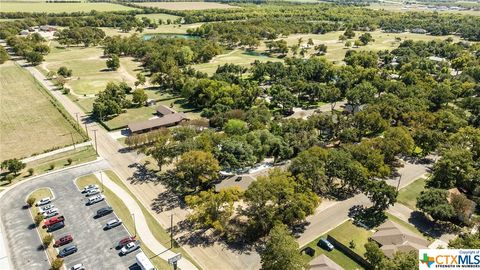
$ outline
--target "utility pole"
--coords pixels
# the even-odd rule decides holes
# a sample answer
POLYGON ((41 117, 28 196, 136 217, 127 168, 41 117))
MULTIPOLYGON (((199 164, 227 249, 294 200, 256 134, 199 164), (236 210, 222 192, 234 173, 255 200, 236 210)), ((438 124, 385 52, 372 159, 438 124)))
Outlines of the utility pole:
MULTIPOLYGON (((171 215, 171 221, 170 232, 171 244, 171 248, 173 248, 173 212, 171 215)), ((174 264, 174 269, 176 268, 176 264, 174 264)))
POLYGON ((75 150, 76 150, 76 146, 73 136, 73 132, 70 132, 71 137, 74 149, 75 150))
POLYGON ((95 148, 97 156, 98 156, 98 151, 97 142, 96 133, 97 129, 95 129, 93 130, 94 134, 95 148))
POLYGON ((102 188, 101 192, 104 193, 104 189, 103 176, 103 172, 100 172, 101 180, 101 184, 102 188))
POLYGON ((77 112, 75 113, 77 122, 77 127, 80 128, 79 113, 77 112))
POLYGON ((398 180, 397 187, 397 193, 398 191, 400 186, 401 180, 402 175, 400 175, 398 180))
POLYGON ((84 123, 85 129, 87 136, 88 137, 89 137, 87 125, 87 123, 84 123))
POLYGON ((135 216, 133 212, 132 214, 134 229, 134 236, 136 237, 137 232, 136 229, 135 216))

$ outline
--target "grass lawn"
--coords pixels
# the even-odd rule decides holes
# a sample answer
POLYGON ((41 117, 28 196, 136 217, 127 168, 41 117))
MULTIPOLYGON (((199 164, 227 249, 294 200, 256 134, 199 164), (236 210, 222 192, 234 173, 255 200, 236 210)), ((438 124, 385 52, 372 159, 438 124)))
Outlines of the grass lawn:
POLYGON ((39 13, 43 12, 50 13, 75 12, 89 12, 93 10, 102 12, 109 11, 121 11, 135 10, 137 9, 121 5, 109 3, 52 3, 40 2, 36 3, 32 2, 5 2, 1 1, 1 12, 35 12, 39 13))
MULTIPOLYGON (((48 197, 53 198, 53 194, 49 188, 41 188, 34 191, 30 194, 29 198, 33 197, 37 201, 43 198, 48 197)), ((47 255, 50 259, 51 261, 56 258, 57 254, 53 245, 54 240, 52 240, 52 242, 47 248, 47 255)), ((43 225, 43 221, 37 228, 38 231, 40 235, 41 239, 50 234, 45 230, 47 229, 42 228, 43 225)), ((30 208, 30 212, 33 218, 39 214, 38 206, 37 208, 35 205, 30 208)), ((38 239, 40 240, 39 241, 38 245, 43 247, 42 240, 38 239)))
MULTIPOLYGON (((193 24, 181 24, 183 25, 175 24, 169 24, 171 25, 164 24, 160 25, 155 29, 145 28, 141 34, 133 30, 129 32, 123 32, 118 29, 105 27, 100 28, 105 32, 107 36, 114 36, 119 35, 123 37, 127 37, 135 33, 140 34, 138 35, 149 34, 186 34, 188 28, 196 28, 202 25, 204 23, 195 23, 193 24)), ((146 14, 141 14, 142 17, 146 14)), ((153 13, 149 15, 154 15, 153 13)))
MULTIPOLYGON (((332 251, 327 251, 324 249, 317 246, 318 241, 322 238, 326 238, 328 234, 332 236, 342 243, 348 245, 351 240, 354 240, 356 244, 355 252, 364 252, 362 253, 357 253, 362 256, 365 251, 363 245, 368 241, 368 237, 373 233, 362 228, 354 226, 351 221, 347 221, 334 229, 323 235, 306 245, 301 248, 302 249, 308 246, 315 250, 315 257, 324 254, 346 270, 359 269, 365 269, 360 265, 358 264, 343 253, 337 249, 335 249, 332 251)), ((314 258, 306 254, 301 255, 307 263, 314 258)))
POLYGON ((215 57, 208 63, 204 63, 193 65, 192 67, 202 72, 206 72, 207 74, 212 75, 216 71, 217 67, 223 65, 227 63, 231 63, 247 67, 250 67, 250 64, 257 60, 264 62, 269 61, 278 62, 283 60, 276 58, 267 56, 254 52, 250 53, 239 49, 235 49, 235 50, 227 52, 229 53, 219 55, 215 57))
MULTIPOLYGON (((134 229, 134 225, 132 217, 128 209, 120 199, 113 193, 109 189, 105 188, 104 193, 110 206, 114 209, 115 213, 123 222, 129 232, 133 235, 134 229)), ((148 225, 153 234, 164 246, 168 247, 170 243, 169 235, 137 200, 137 202, 140 206, 147 220, 148 225)), ((157 256, 145 246, 141 244, 142 249, 156 267, 158 269, 169 269, 172 267, 168 263, 157 256)), ((76 184, 80 189, 89 184, 96 184, 101 185, 99 179, 93 175, 88 175, 77 179, 76 184)), ((106 172, 110 179, 123 188, 134 198, 133 194, 129 191, 120 179, 111 171, 106 172)), ((181 252, 184 257, 186 254, 181 248, 175 247, 171 251, 177 252, 181 252)), ((187 254, 187 258, 191 260, 191 259, 187 254)))
MULTIPOLYGON (((19 158, 26 157, 56 148, 60 148, 72 144, 71 132, 75 141, 80 142, 84 140, 84 135, 75 130, 74 126, 69 122, 53 104, 55 101, 37 81, 28 72, 17 65, 13 62, 9 61, 0 66, 0 138, 1 143, 0 160, 4 160, 10 158, 19 158)), ((63 111, 64 115, 68 114, 63 111)), ((73 123, 74 119, 70 119, 73 123)))
POLYGON ((178 16, 162 13, 157 13, 153 14, 139 14, 135 16, 140 19, 143 17, 146 17, 152 20, 153 21, 158 23, 159 20, 165 21, 168 19, 172 20, 172 21, 177 19, 180 17, 178 16))
POLYGON ((69 166, 76 165, 87 162, 95 160, 97 157, 95 150, 91 145, 84 147, 47 157, 27 163, 26 168, 15 177, 11 183, 4 181, 3 180, 5 176, 4 174, 0 175, 0 186, 8 186, 32 176, 39 175, 51 171, 51 165, 54 165, 54 170, 63 168, 69 166), (31 167, 34 171, 32 175, 27 172, 31 167), (70 165, 68 162, 69 158, 73 161, 70 165))
POLYGON ((123 113, 107 121, 104 121, 104 124, 107 125, 110 130, 120 129, 126 126, 130 123, 135 122, 146 120, 155 116, 155 106, 151 106, 147 107, 143 106, 136 108, 129 108, 123 113))
POLYGON ((406 222, 388 213, 386 213, 387 217, 392 221, 398 224, 415 233, 421 236, 426 238, 428 241, 432 242, 433 240, 431 237, 426 234, 425 234, 420 231, 415 227, 409 223, 406 222))
POLYGON ((139 2, 138 5, 148 7, 152 7, 164 9, 177 10, 194 10, 215 9, 219 9, 238 8, 237 6, 233 6, 226 4, 210 2, 139 2))
MULTIPOLYGON (((140 62, 133 61, 133 58, 127 57, 120 59, 121 64, 119 69, 115 71, 111 71, 106 68, 106 58, 102 58, 103 52, 102 47, 70 47, 62 49, 57 48, 45 57, 45 61, 42 65, 42 69, 56 71, 60 66, 65 66, 73 71, 73 76, 68 81, 66 86, 72 89, 72 95, 85 96, 91 96, 105 89, 108 82, 120 82, 124 81, 132 87, 136 80, 136 74, 140 69, 140 62)), ((55 43, 52 43, 52 48, 59 45, 55 43)))
POLYGON ((397 201, 414 210, 416 209, 416 206, 417 198, 423 190, 425 190, 426 179, 425 178, 421 178, 416 180, 407 186, 399 190, 399 193, 397 197, 397 201))

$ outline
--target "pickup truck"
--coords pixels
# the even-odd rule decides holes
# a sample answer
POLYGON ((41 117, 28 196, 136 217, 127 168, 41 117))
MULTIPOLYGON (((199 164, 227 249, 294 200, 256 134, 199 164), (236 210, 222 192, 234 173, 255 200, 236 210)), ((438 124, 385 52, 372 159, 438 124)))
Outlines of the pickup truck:
POLYGON ((65 220, 64 216, 57 216, 53 217, 45 221, 44 226, 44 227, 48 227, 54 224, 65 221, 65 220))

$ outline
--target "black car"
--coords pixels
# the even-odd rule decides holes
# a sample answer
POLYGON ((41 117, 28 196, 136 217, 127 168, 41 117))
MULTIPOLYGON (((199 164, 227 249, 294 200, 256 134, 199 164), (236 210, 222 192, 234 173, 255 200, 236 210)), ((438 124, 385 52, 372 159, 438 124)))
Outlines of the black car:
POLYGON ((62 222, 59 222, 52 225, 48 227, 47 232, 52 232, 62 228, 66 225, 65 224, 62 220, 62 222))
POLYGON ((76 245, 73 245, 66 247, 60 251, 58 257, 62 257, 62 258, 72 254, 76 252, 78 251, 76 250, 78 250, 76 245))
POLYGON ((112 207, 104 207, 100 209, 96 212, 95 218, 99 218, 107 215, 113 212, 113 211, 112 207))

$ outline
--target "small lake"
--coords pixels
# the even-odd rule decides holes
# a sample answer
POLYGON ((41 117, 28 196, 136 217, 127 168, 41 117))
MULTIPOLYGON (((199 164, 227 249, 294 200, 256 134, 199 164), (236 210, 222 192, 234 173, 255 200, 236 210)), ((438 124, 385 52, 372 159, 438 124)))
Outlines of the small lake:
POLYGON ((185 34, 172 34, 160 33, 156 33, 154 34, 144 34, 143 37, 144 40, 149 40, 153 38, 153 37, 170 38, 176 38, 193 39, 197 39, 201 37, 185 34))

